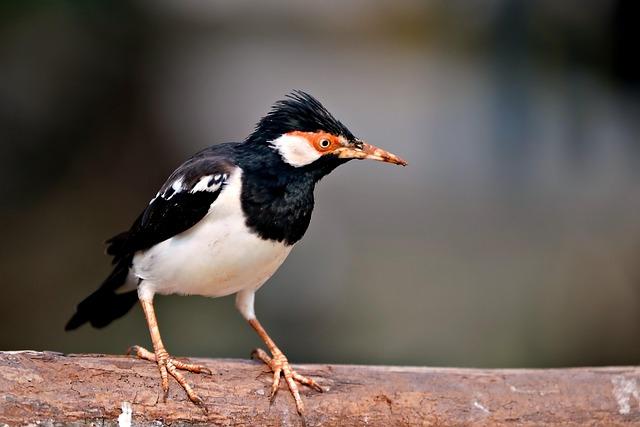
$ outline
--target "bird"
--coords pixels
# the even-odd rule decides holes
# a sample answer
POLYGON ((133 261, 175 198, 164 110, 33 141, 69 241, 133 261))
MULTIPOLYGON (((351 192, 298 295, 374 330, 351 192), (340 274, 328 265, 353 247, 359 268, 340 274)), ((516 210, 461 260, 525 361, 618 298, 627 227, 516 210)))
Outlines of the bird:
POLYGON ((301 90, 294 90, 275 103, 244 141, 210 145, 190 157, 171 174, 129 229, 106 241, 106 253, 111 256, 113 269, 97 290, 80 302, 64 329, 73 330, 87 323, 100 329, 124 315, 139 301, 144 313, 151 338, 153 352, 135 344, 128 353, 158 365, 165 402, 168 395, 170 375, 176 380, 194 404, 204 406, 204 402, 179 371, 212 374, 206 367, 178 360, 168 353, 162 341, 153 303, 154 295, 174 294, 219 297, 235 294, 235 306, 265 344, 270 354, 258 347, 251 356, 265 363, 273 373, 270 397, 273 402, 283 377, 294 399, 298 414, 303 415, 305 410, 297 382, 322 392, 323 388, 313 379, 298 374, 258 320, 254 308, 255 293, 278 269, 308 229, 314 205, 314 190, 317 183, 337 167, 354 159, 369 159, 405 166, 407 162, 394 154, 358 139, 313 96, 301 90))

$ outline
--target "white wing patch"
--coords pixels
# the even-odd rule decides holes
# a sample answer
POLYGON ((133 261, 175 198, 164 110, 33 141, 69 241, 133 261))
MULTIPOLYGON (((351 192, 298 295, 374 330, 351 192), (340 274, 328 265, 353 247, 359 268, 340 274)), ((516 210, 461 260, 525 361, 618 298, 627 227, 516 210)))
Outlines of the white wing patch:
MULTIPOLYGON (((214 192, 219 190, 221 186, 226 184, 230 174, 225 173, 223 174, 214 174, 202 176, 188 192, 193 194, 197 192, 204 191, 214 192)), ((148 203, 150 204, 154 202, 159 197, 169 201, 174 195, 189 189, 184 186, 184 177, 179 177, 162 193, 158 192, 152 200, 148 203)))
POLYGON ((194 193, 200 191, 212 191, 210 190, 209 189, 209 181, 212 177, 212 175, 207 175, 202 177, 190 191, 190 193, 194 193))
POLYGON ((163 198, 167 200, 169 200, 176 194, 182 191, 183 189, 183 177, 178 177, 171 185, 161 196, 163 198))
POLYGON ((181 177, 177 179, 172 183, 171 188, 176 192, 180 192, 182 189, 183 178, 181 177))
POLYGON ((207 175, 202 177, 190 191, 190 193, 195 193, 201 191, 205 191, 214 192, 218 190, 222 185, 226 183, 229 174, 216 174, 214 175, 207 175))

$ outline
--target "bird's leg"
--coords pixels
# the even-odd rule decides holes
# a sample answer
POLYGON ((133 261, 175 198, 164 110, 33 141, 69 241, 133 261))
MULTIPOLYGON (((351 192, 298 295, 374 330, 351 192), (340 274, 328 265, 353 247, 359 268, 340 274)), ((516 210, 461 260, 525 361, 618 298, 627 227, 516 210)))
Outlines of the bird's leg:
POLYGON ((164 401, 166 401, 168 395, 169 385, 168 375, 170 374, 183 388, 191 401, 198 405, 203 405, 203 401, 195 392, 178 370, 179 369, 185 370, 196 373, 205 373, 211 375, 211 371, 203 366, 186 363, 173 358, 167 352, 161 339, 160 333, 152 302, 144 299, 139 299, 148 324, 154 350, 153 353, 140 346, 133 346, 129 349, 128 354, 135 354, 137 357, 157 363, 160 373, 162 386, 164 394, 164 401))
POLYGON ((263 350, 258 348, 252 352, 252 357, 259 359, 269 366, 273 373, 273 379, 270 397, 272 402, 278 390, 280 381, 280 375, 283 375, 287 383, 289 389, 295 400, 298 413, 304 415, 304 406, 300 396, 296 381, 311 387, 320 392, 324 391, 317 382, 312 379, 301 375, 294 371, 290 365, 286 357, 269 336, 260 323, 256 318, 248 319, 249 323, 263 340, 271 354, 271 357, 263 350))

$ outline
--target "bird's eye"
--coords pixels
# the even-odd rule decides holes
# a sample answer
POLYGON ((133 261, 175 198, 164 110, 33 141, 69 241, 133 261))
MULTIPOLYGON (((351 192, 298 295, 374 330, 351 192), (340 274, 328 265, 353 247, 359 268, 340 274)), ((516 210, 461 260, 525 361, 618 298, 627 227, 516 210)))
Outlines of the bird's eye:
POLYGON ((319 142, 320 147, 324 149, 328 148, 331 144, 331 142, 327 139, 321 139, 319 142))

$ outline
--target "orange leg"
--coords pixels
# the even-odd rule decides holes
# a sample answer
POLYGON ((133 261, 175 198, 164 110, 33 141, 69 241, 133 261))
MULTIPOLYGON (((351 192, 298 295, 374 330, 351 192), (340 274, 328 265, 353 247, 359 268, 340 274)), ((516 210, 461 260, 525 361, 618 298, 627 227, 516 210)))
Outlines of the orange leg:
POLYGON ((312 379, 303 376, 294 371, 290 365, 286 357, 269 336, 257 319, 254 318, 247 320, 264 342, 271 353, 271 358, 263 349, 257 349, 252 352, 252 357, 261 360, 270 367, 273 372, 273 379, 270 397, 273 402, 279 387, 280 379, 280 375, 283 375, 287 383, 289 389, 295 400, 298 413, 304 415, 304 406, 300 396, 296 381, 311 387, 320 392, 324 391, 318 383, 312 379))
POLYGON ((151 352, 140 346, 133 346, 129 349, 128 354, 133 354, 140 358, 157 363, 160 373, 162 386, 164 394, 164 400, 166 401, 168 395, 169 385, 168 374, 175 378, 185 391, 191 401, 198 405, 203 405, 203 401, 195 392, 183 376, 178 370, 185 370, 196 373, 203 373, 211 375, 211 371, 203 366, 186 363, 173 358, 168 354, 162 342, 152 302, 140 299, 140 302, 146 318, 152 341, 154 352, 151 352))

